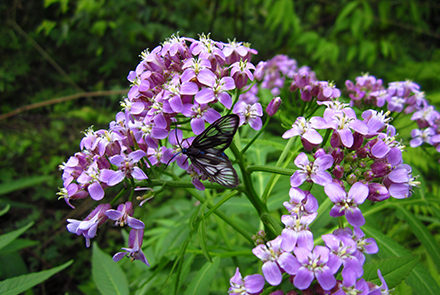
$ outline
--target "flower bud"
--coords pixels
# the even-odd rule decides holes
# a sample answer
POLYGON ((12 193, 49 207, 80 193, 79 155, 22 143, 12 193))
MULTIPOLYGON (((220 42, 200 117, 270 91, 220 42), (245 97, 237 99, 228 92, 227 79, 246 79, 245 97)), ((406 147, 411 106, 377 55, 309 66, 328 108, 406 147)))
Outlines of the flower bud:
POLYGON ((267 114, 272 117, 278 110, 281 103, 281 99, 278 95, 277 97, 273 98, 269 104, 268 105, 266 109, 267 114))
POLYGON ((369 190, 369 194, 367 198, 372 201, 374 202, 378 202, 383 201, 389 198, 390 196, 389 192, 385 186, 381 184, 377 183, 370 183, 368 184, 369 190))
POLYGON ((299 88, 295 81, 293 81, 290 86, 290 91, 293 92, 297 90, 298 88, 299 90, 299 88))
POLYGON ((307 102, 312 100, 311 88, 310 85, 308 85, 303 88, 305 89, 301 89, 301 98, 302 100, 307 102))
POLYGON ((315 152, 314 157, 316 159, 324 155, 326 155, 326 153, 324 149, 322 148, 319 149, 315 152))
POLYGON ((351 185, 353 185, 356 181, 357 183, 357 178, 355 174, 353 173, 351 173, 351 174, 347 176, 347 182, 351 185))
POLYGON ((370 167, 376 178, 377 177, 382 177, 386 175, 391 171, 392 167, 389 163, 381 162, 374 162, 370 167))
POLYGON ((344 170, 342 166, 338 165, 337 164, 333 170, 333 174, 337 179, 341 179, 342 178, 344 174, 344 170))
POLYGON ((332 152, 331 154, 334 159, 334 164, 340 164, 344 158, 344 153, 342 149, 340 148, 335 148, 332 152))
POLYGON ((345 161, 350 163, 354 162, 357 158, 357 157, 356 153, 349 153, 351 154, 347 154, 345 157, 345 161))
POLYGON ((262 61, 260 61, 257 65, 254 74, 254 78, 259 81, 261 81, 264 75, 266 62, 262 61))
POLYGON ((362 146, 364 140, 364 136, 361 134, 357 132, 356 131, 353 135, 354 139, 354 142, 351 148, 349 149, 355 151, 362 146))
POLYGON ((265 244, 267 240, 266 238, 266 234, 264 230, 260 230, 257 234, 252 236, 252 239, 256 245, 263 244, 265 244))
POLYGON ((366 181, 370 181, 373 180, 375 175, 374 174, 371 170, 367 170, 369 171, 365 171, 363 174, 363 176, 366 181))
POLYGON ((357 148, 356 153, 359 158, 366 158, 368 156, 369 152, 370 152, 368 148, 364 147, 358 149, 357 148))

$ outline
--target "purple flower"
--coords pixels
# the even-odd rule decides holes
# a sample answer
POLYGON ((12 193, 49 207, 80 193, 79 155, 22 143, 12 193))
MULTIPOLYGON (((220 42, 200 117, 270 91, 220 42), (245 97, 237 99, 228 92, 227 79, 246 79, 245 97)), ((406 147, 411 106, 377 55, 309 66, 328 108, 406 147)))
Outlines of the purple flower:
POLYGON ((365 234, 364 233, 360 228, 361 227, 354 226, 353 228, 354 234, 350 236, 356 243, 357 247, 357 251, 355 253, 356 256, 361 263, 362 264, 364 264, 365 260, 365 255, 362 253, 372 254, 376 254, 379 250, 378 246, 374 238, 365 238, 365 234))
POLYGON ((296 257, 292 266, 295 271, 294 286, 301 290, 304 290, 308 288, 313 280, 316 278, 321 287, 325 290, 331 290, 336 284, 336 280, 332 271, 327 264, 329 257, 329 248, 322 246, 316 246, 313 251, 303 247, 295 249, 294 253, 296 257))
POLYGON ((350 108, 343 108, 342 110, 327 108, 324 113, 324 118, 327 122, 328 126, 335 130, 338 135, 343 146, 350 148, 352 147, 354 142, 354 138, 352 130, 364 135, 368 134, 368 126, 363 122, 356 118, 355 112, 350 108))
POLYGON ((340 97, 341 93, 339 89, 333 84, 335 83, 331 83, 324 81, 319 81, 318 84, 319 90, 317 95, 317 99, 320 101, 326 101, 340 97))
POLYGON ((84 236, 86 240, 86 247, 90 247, 90 239, 95 236, 99 225, 103 224, 107 219, 105 212, 111 208, 111 204, 100 204, 82 221, 77 220, 73 219, 67 219, 68 224, 67 227, 68 231, 75 234, 84 236))
POLYGON ((315 197, 308 191, 304 191, 298 188, 292 187, 289 192, 290 199, 289 202, 284 202, 283 204, 288 211, 292 214, 296 214, 296 215, 300 216, 304 214, 310 214, 316 212, 319 206, 317 201, 315 197))
POLYGON ((168 125, 166 120, 163 114, 161 112, 153 117, 150 115, 145 117, 142 121, 138 120, 133 123, 129 122, 129 127, 133 134, 135 138, 138 142, 142 139, 148 146, 153 148, 157 148, 158 144, 158 139, 165 139, 168 135, 168 131, 167 129, 168 125))
POLYGON ((205 121, 211 124, 221 117, 221 114, 214 109, 208 106, 208 104, 204 104, 200 105, 196 103, 192 104, 188 103, 183 106, 182 114, 187 117, 191 117, 191 127, 194 133, 194 134, 198 135, 205 130, 205 121))
POLYGON ((387 106, 389 111, 394 111, 400 113, 403 109, 405 103, 405 99, 403 97, 395 96, 391 96, 387 97, 388 106, 387 106))
POLYGON ((420 185, 420 182, 415 180, 417 177, 412 177, 412 170, 410 166, 406 164, 400 164, 392 171, 388 174, 384 180, 384 184, 388 189, 391 196, 398 199, 407 198, 412 195, 412 187, 420 185))
POLYGON ((259 294, 263 289, 265 282, 263 276, 259 274, 256 274, 247 276, 243 279, 238 267, 237 266, 236 272, 232 278, 230 279, 230 283, 231 287, 229 289, 228 293, 233 294, 248 295, 259 294))
POLYGON ((143 180, 148 178, 147 175, 138 167, 134 164, 138 162, 147 154, 141 150, 136 150, 127 155, 117 155, 110 158, 110 162, 114 165, 118 167, 118 171, 108 170, 109 169, 103 170, 103 175, 102 179, 106 181, 109 186, 113 186, 119 183, 125 179, 123 178, 133 178, 137 180, 143 180))
POLYGON ((106 185, 105 180, 100 174, 106 169, 100 170, 96 161, 89 166, 87 170, 83 171, 77 180, 79 184, 87 185, 87 189, 90 195, 93 200, 97 201, 101 200, 104 196, 104 189, 106 185))
POLYGON ((197 189, 201 191, 205 190, 205 186, 204 185, 200 180, 206 180, 207 178, 207 176, 205 175, 198 169, 193 165, 191 164, 187 170, 187 172, 190 176, 191 178, 191 182, 195 187, 197 189))
POLYGON ((367 110, 362 113, 362 118, 364 119, 364 123, 367 125, 368 129, 368 136, 374 136, 376 135, 384 129, 388 124, 391 119, 389 116, 388 118, 388 116, 390 112, 383 113, 383 111, 379 112, 378 112, 374 110, 367 110))
POLYGON ((119 204, 117 210, 110 209, 105 212, 105 215, 110 219, 116 221, 114 226, 119 226, 123 227, 126 224, 132 228, 137 229, 143 229, 145 226, 143 222, 137 219, 132 217, 134 211, 133 208, 132 202, 127 202, 124 204, 119 204))
POLYGON ((295 172, 290 179, 291 185, 293 187, 297 187, 301 185, 304 181, 313 182, 319 185, 323 186, 332 181, 332 177, 330 173, 324 170, 329 169, 333 164, 333 157, 330 155, 324 155, 317 158, 314 162, 310 162, 306 154, 302 152, 297 157, 294 162, 296 166, 300 169, 295 172))
POLYGON ((84 131, 85 137, 81 140, 80 145, 81 150, 86 149, 90 151, 91 151, 95 150, 98 145, 99 141, 99 137, 97 133, 91 128, 93 127, 89 127, 85 132, 84 131))
MULTIPOLYGON (((378 276, 381 282, 382 282, 381 286, 377 286, 375 285, 371 287, 370 288, 370 293, 369 291, 368 295, 386 295, 391 294, 392 291, 394 291, 394 289, 389 290, 387 285, 386 282, 381 274, 380 270, 378 268, 378 276)), ((372 284, 370 283, 370 285, 374 285, 372 284)))
POLYGON ((75 208, 71 203, 70 205, 70 200, 81 199, 83 199, 89 196, 89 193, 83 189, 83 187, 75 183, 71 183, 65 187, 59 189, 61 190, 56 194, 60 197, 57 199, 59 199, 63 198, 68 205, 73 209, 75 209, 75 208))
POLYGON ((260 130, 262 126, 262 121, 260 117, 264 114, 263 113, 262 108, 260 103, 250 104, 248 104, 243 101, 239 101, 234 105, 233 112, 233 113, 237 114, 240 118, 240 121, 239 126, 241 126, 245 124, 249 124, 252 128, 256 130, 260 130))
POLYGON ((204 88, 195 95, 195 101, 200 104, 205 104, 211 102, 213 102, 218 99, 226 108, 230 109, 232 106, 232 99, 227 91, 235 88, 234 80, 230 77, 224 77, 219 80, 215 74, 211 71, 207 69, 202 69, 199 74, 198 77, 199 82, 207 87, 204 88))
POLYGON ((427 105, 425 105, 422 109, 416 112, 412 115, 411 120, 417 120, 417 125, 418 123, 419 128, 424 128, 435 125, 435 121, 440 118, 440 116, 439 112, 435 111, 433 106, 427 105))
POLYGON ((366 222, 358 206, 363 203, 368 196, 369 191, 367 186, 360 182, 355 182, 347 194, 340 186, 334 183, 328 183, 324 188, 326 195, 330 198, 334 205, 330 211, 330 216, 335 217, 341 216, 345 214, 347 221, 352 225, 357 226, 361 226, 366 222))
POLYGON ((289 252, 293 251, 297 247, 304 247, 312 251, 314 245, 312 232, 309 230, 309 226, 315 219, 317 215, 317 211, 316 213, 301 215, 303 216, 291 215, 283 215, 280 220, 285 224, 286 228, 282 232, 281 236, 282 238, 281 247, 284 251, 289 252))
POLYGON ((411 93, 415 93, 419 92, 420 86, 418 84, 411 81, 403 81, 401 82, 394 82, 388 83, 388 88, 387 90, 390 95, 395 96, 406 97, 410 96, 411 93))
POLYGON ((253 81, 254 78, 252 73, 251 70, 255 70, 255 66, 251 63, 246 61, 240 61, 234 62, 231 66, 231 76, 234 80, 235 82, 236 88, 240 89, 244 87, 247 84, 248 80, 253 81))
POLYGON ((129 238, 128 248, 121 248, 127 252, 119 252, 114 255, 113 258, 114 261, 117 262, 123 258, 125 256, 130 257, 130 258, 132 262, 135 260, 139 260, 149 266, 149 264, 141 248, 143 241, 144 230, 142 229, 133 229, 130 231, 129 238))
POLYGON ((243 42, 238 42, 234 39, 233 41, 229 41, 229 43, 224 45, 223 52, 226 59, 226 63, 231 64, 238 62, 245 59, 249 52, 249 48, 245 46, 243 46, 243 42))
POLYGON ((285 139, 300 135, 301 139, 305 140, 312 145, 317 145, 322 143, 322 137, 315 129, 316 127, 320 129, 324 127, 324 129, 326 124, 324 119, 319 117, 313 117, 309 120, 307 120, 303 117, 298 117, 292 126, 292 129, 285 132, 281 137, 285 139))
POLYGON ((293 266, 296 259, 295 259, 291 253, 285 252, 280 247, 282 239, 279 235, 277 238, 271 241, 267 242, 267 245, 262 244, 258 245, 252 250, 253 254, 263 261, 262 271, 265 278, 268 283, 274 286, 279 285, 282 280, 282 274, 281 269, 290 274, 295 274, 295 270, 293 266))
POLYGON ((431 145, 433 144, 431 138, 432 136, 436 134, 436 132, 433 127, 429 127, 423 130, 415 129, 411 130, 411 135, 413 139, 410 140, 410 146, 414 148, 419 146, 423 144, 425 142, 431 145))
POLYGON ((172 159, 173 155, 172 149, 169 149, 164 146, 161 147, 156 149, 148 148, 147 151, 148 158, 152 166, 153 165, 157 165, 161 163, 166 164, 172 159))
POLYGON ((331 294, 334 295, 350 295, 354 294, 359 295, 364 295, 371 294, 369 291, 369 287, 367 283, 364 279, 359 279, 355 284, 344 280, 340 289, 333 293, 331 294))
POLYGON ((342 271, 342 276, 345 282, 350 286, 355 284, 356 279, 360 278, 363 274, 363 270, 362 265, 354 254, 356 252, 357 248, 356 242, 349 237, 342 235, 337 237, 331 233, 326 235, 322 235, 322 239, 323 239, 326 245, 331 251, 327 265, 332 269, 333 273, 337 273, 342 263, 344 267, 342 271))
POLYGON ((99 155, 103 156, 105 154, 108 156, 112 156, 118 154, 120 154, 122 150, 121 147, 121 142, 126 138, 119 133, 112 130, 100 130, 96 132, 96 133, 100 135, 100 139, 98 145, 99 155))

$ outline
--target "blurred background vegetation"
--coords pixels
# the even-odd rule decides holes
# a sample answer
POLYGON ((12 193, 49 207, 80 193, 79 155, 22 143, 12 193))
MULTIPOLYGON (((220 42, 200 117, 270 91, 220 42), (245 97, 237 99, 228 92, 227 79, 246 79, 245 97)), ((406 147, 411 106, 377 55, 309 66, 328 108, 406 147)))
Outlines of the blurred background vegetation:
MULTIPOLYGON (((8 202, 13 207, 2 219, 1 235, 35 220, 35 224, 27 233, 26 240, 38 241, 34 246, 0 256, 0 280, 25 273, 39 271, 56 266, 71 259, 82 260, 32 290, 37 294, 65 293, 68 289, 71 294, 82 294, 90 283, 90 270, 83 268, 90 262, 91 250, 84 247, 84 239, 67 233, 65 218, 83 218, 93 204, 86 201, 77 204, 77 210, 73 211, 62 201, 58 201, 55 194, 62 185, 58 165, 80 149, 81 132, 92 124, 96 129, 106 128, 120 108, 119 102, 130 85, 125 76, 139 63, 139 53, 146 48, 152 49, 174 33, 196 39, 200 33, 211 33, 212 39, 225 42, 229 39, 248 42, 259 51, 254 63, 272 58, 275 54, 285 54, 297 60, 299 65, 308 65, 316 72, 318 79, 334 81, 343 90, 345 81, 366 72, 383 79, 385 83, 410 79, 420 84, 433 105, 440 101, 440 3, 436 1, 416 0, 349 1, 311 0, 294 1, 288 0, 187 0, 183 1, 109 0, 5 0, 0 2, 0 109, 0 209, 8 202), (8 116, 9 112, 37 103, 42 106, 8 116), (84 92, 97 92, 87 95, 76 95, 84 92), (49 101, 58 98, 62 99, 54 104, 49 101)), ((111 247, 122 241, 119 232, 109 231, 96 237, 101 247, 111 247)), ((439 176, 437 160, 431 165, 425 165, 424 174, 434 180, 439 176)), ((156 199, 155 206, 161 205, 156 199)))

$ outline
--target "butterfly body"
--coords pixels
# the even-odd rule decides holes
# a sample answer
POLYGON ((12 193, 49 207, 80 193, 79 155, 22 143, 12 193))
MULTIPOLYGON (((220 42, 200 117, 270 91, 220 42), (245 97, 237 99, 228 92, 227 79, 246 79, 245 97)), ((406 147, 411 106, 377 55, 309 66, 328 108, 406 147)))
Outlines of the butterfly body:
POLYGON ((232 114, 223 117, 214 122, 203 132, 194 139, 190 146, 181 149, 182 154, 184 154, 190 159, 192 164, 207 176, 209 179, 222 185, 231 188, 236 187, 239 183, 237 174, 231 162, 224 151, 231 143, 233 138, 238 128, 239 118, 236 114, 232 114))

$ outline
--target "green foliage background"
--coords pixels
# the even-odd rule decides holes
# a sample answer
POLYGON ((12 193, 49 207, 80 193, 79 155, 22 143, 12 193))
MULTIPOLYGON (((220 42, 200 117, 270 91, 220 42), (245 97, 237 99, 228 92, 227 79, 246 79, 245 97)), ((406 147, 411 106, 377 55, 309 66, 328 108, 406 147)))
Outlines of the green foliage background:
MULTIPOLYGON (((178 32, 182 36, 198 38, 199 33, 210 33, 214 40, 226 41, 232 39, 249 42, 259 53, 254 63, 272 58, 275 54, 285 54, 297 60, 299 65, 309 65, 321 80, 333 80, 341 90, 347 78, 352 80, 363 71, 389 82, 410 79, 420 84, 431 103, 439 105, 440 97, 440 4, 435 1, 409 0, 359 1, 223 0, 148 1, 136 0, 51 0, 39 1, 7 0, 0 2, 0 114, 6 114, 20 107, 83 92, 127 89, 129 84, 125 77, 139 62, 138 54, 146 48, 152 49, 172 34, 178 32)), ((14 267, 0 270, 0 280, 17 275, 47 269, 74 258, 76 262, 68 269, 32 290, 37 294, 50 294, 68 291, 72 294, 80 294, 93 289, 89 269, 84 268, 91 260, 91 250, 85 249, 83 239, 69 234, 65 229, 65 218, 83 218, 93 204, 83 201, 74 212, 62 201, 57 201, 55 193, 62 184, 57 166, 78 150, 82 131, 92 124, 97 129, 106 128, 120 107, 121 93, 104 96, 84 97, 24 111, 0 121, 0 205, 11 203, 12 210, 2 217, 1 235, 35 220, 35 224, 27 234, 26 239, 38 241, 38 245, 0 257, 1 265, 13 263, 14 267)), ((427 185, 429 194, 438 198, 439 155, 431 157, 418 155, 410 151, 406 159, 410 164, 416 162, 425 178, 431 181, 427 185)), ((123 241, 118 231, 109 231, 97 237, 97 242, 111 254, 123 241)), ((405 225, 395 224, 390 235, 398 235, 405 225)), ((430 228, 436 235, 437 242, 439 224, 431 224, 430 228)), ((417 239, 405 236, 413 243, 410 247, 418 248, 417 239)), ((165 199, 155 201, 155 207, 170 201, 165 199)), ((403 132, 404 137, 408 135, 410 129, 403 132)))

